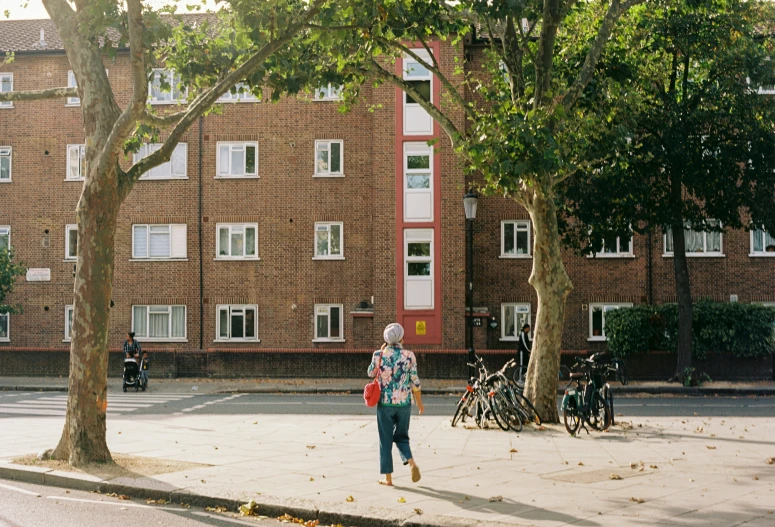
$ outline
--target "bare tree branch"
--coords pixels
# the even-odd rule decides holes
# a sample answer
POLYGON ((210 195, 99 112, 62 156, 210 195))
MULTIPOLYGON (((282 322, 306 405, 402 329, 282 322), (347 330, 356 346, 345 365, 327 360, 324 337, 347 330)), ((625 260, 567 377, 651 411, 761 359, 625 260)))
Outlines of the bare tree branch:
POLYGON ((574 82, 562 99, 562 103, 565 109, 571 108, 578 100, 593 76, 598 63, 607 42, 610 37, 617 22, 621 15, 634 6, 644 2, 647 0, 627 0, 622 3, 618 0, 613 0, 602 22, 596 38, 585 59, 585 61, 574 82))
POLYGON ((187 111, 178 112, 166 115, 160 115, 153 113, 148 109, 146 108, 139 120, 143 123, 158 127, 166 127, 177 123, 189 112, 187 111))
POLYGON ((560 9, 559 0, 544 0, 543 16, 538 48, 535 64, 535 92, 534 96, 533 107, 538 108, 548 101, 544 100, 551 87, 553 61, 555 52, 554 48, 556 37, 560 22, 559 15, 560 9))
POLYGON ((22 91, 4 92, 0 93, 0 101, 29 101, 51 99, 67 97, 78 97, 78 93, 77 88, 71 87, 62 87, 36 91, 22 91))

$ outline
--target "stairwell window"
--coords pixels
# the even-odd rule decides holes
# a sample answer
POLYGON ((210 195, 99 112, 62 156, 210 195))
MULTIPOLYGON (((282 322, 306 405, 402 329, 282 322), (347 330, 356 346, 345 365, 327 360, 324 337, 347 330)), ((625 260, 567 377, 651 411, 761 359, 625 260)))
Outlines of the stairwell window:
POLYGON ((775 236, 763 229, 756 229, 751 231, 751 252, 750 256, 756 256, 775 257, 775 236))
POLYGON ((186 341, 186 306, 182 305, 133 305, 132 310, 132 328, 138 341, 153 341, 157 342, 174 341, 186 341))
POLYGON ((257 157, 258 147, 258 142, 219 142, 217 145, 217 178, 258 178, 257 167, 258 161, 257 157))
POLYGON ((0 226, 0 250, 9 250, 11 246, 10 245, 10 226, 0 226))
POLYGON ((315 143, 315 177, 343 177, 343 140, 317 140, 315 143))
POLYGON ((343 306, 340 304, 315 304, 315 337, 312 342, 344 342, 343 329, 343 306))
POLYGON ((65 327, 64 342, 70 342, 72 337, 72 329, 74 317, 74 305, 65 305, 65 327))
POLYGON ((509 220, 501 222, 501 258, 529 258, 531 255, 531 228, 529 220, 522 220, 518 221, 509 220))
POLYGON ((258 341, 257 332, 257 305, 217 305, 217 337, 216 341, 258 341))
MULTIPOLYGON (((723 257, 723 236, 721 232, 708 232, 693 230, 688 221, 685 225, 684 235, 685 237, 685 251, 687 257, 723 257)), ((674 254, 674 246, 672 229, 668 229, 664 237, 664 252, 663 256, 671 258, 674 254)), ((707 220, 708 227, 715 228, 720 227, 720 223, 716 220, 707 220)))
POLYGON ((10 315, 7 313, 3 314, 0 314, 0 342, 6 342, 10 341, 10 334, 9 330, 10 326, 10 315))
MULTIPOLYGON (((0 73, 0 93, 8 93, 13 91, 13 73, 0 73)), ((0 101, 0 108, 13 108, 13 101, 0 101)))
POLYGON ((217 224, 217 231, 218 235, 216 241, 217 259, 230 260, 253 259, 258 259, 257 252, 257 224, 217 224))
POLYGON ((615 303, 607 304, 600 303, 598 304, 589 304, 589 336, 588 340, 593 341, 606 341, 605 328, 605 317, 606 313, 623 307, 632 307, 632 303, 615 303))
POLYGON ((67 160, 66 181, 83 181, 85 177, 85 144, 76 145, 67 145, 67 160))
MULTIPOLYGON (((68 74, 68 79, 67 86, 70 88, 77 88, 77 82, 73 71, 69 69, 68 74)), ((80 97, 67 97, 66 102, 66 106, 80 106, 80 97)))
POLYGON ((142 260, 185 259, 187 255, 187 226, 182 224, 142 225, 133 225, 132 254, 133 259, 142 260))
POLYGON ((344 259, 343 254, 343 222, 327 222, 325 223, 315 223, 315 252, 314 259, 344 259))
POLYGON ((12 147, 8 146, 0 146, 0 183, 11 182, 12 156, 12 147))
POLYGON ((181 76, 172 70, 160 69, 154 69, 151 80, 148 86, 148 104, 173 104, 183 102, 187 95, 187 89, 180 86, 181 82, 181 76))
MULTIPOLYGON (((159 165, 142 174, 139 180, 187 179, 187 143, 179 143, 173 150, 170 160, 159 165)), ((143 144, 133 157, 134 164, 163 147, 161 143, 152 143, 150 144, 143 144)))
POLYGON ((76 224, 70 224, 66 226, 65 255, 65 260, 77 260, 77 252, 78 232, 76 224))

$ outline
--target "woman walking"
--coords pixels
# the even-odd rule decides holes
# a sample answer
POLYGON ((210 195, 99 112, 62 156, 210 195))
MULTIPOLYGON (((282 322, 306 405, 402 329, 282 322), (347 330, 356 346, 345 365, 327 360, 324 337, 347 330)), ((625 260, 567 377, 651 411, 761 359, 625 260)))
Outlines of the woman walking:
POLYGON ((367 374, 371 377, 378 377, 381 387, 381 395, 377 410, 377 418, 380 447, 380 471, 385 477, 378 483, 392 487, 392 474, 393 470, 392 447, 395 442, 404 465, 410 465, 413 483, 419 481, 421 476, 419 468, 415 462, 410 449, 408 432, 410 421, 413 395, 420 414, 424 412, 417 369, 416 357, 413 352, 403 349, 402 343, 404 334, 402 326, 397 323, 391 323, 385 329, 383 334, 385 342, 380 350, 374 352, 367 374))

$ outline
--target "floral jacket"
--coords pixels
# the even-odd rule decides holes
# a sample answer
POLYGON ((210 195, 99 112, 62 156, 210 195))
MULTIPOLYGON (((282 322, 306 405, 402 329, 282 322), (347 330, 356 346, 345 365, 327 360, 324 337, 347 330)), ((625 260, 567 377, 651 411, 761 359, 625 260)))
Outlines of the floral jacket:
POLYGON ((413 352, 404 349, 399 345, 385 347, 384 351, 375 351, 367 373, 368 377, 377 377, 376 367, 381 353, 382 357, 379 372, 379 376, 381 388, 381 395, 379 404, 383 406, 404 406, 412 404, 412 390, 421 388, 418 376, 416 358, 413 352))

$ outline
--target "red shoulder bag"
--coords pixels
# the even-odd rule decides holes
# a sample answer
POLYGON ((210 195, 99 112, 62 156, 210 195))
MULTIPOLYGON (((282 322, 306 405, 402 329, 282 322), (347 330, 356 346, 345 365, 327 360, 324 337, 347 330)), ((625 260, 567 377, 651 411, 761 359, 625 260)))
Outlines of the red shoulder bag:
POLYGON ((382 354, 381 352, 377 362, 376 371, 376 375, 374 380, 365 386, 363 395, 365 403, 367 407, 375 407, 379 402, 381 394, 381 386, 379 381, 381 375, 380 371, 382 354))

